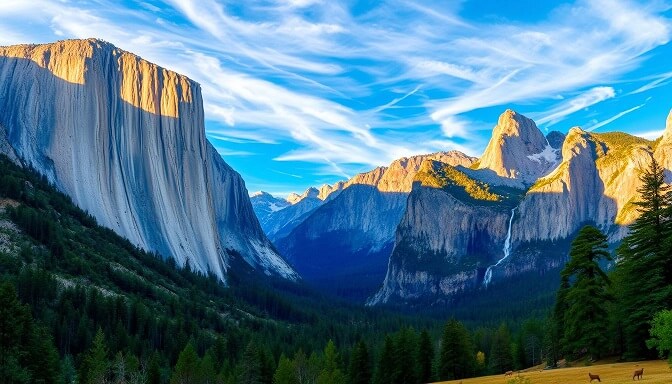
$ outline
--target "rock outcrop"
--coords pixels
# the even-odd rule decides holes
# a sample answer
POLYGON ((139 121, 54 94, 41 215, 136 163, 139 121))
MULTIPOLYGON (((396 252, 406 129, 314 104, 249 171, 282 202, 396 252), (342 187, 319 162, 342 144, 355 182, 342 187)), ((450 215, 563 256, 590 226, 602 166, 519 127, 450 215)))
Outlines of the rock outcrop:
POLYGON ((541 277, 547 271, 556 271, 564 265, 571 240, 582 226, 589 223, 597 226, 607 234, 611 243, 616 245, 627 233, 627 225, 633 222, 638 214, 633 203, 638 199, 639 176, 653 156, 664 166, 669 174, 672 149, 672 117, 668 117, 668 128, 658 143, 619 132, 599 134, 586 132, 577 127, 570 130, 557 151, 560 135, 550 133, 547 146, 561 154, 561 159, 551 171, 544 169, 554 160, 550 155, 546 164, 537 162, 529 156, 511 156, 541 149, 541 141, 531 121, 508 110, 500 119, 486 152, 478 163, 479 172, 436 164, 426 168, 433 172, 419 172, 416 176, 416 185, 408 200, 405 212, 397 230, 395 244, 382 288, 368 300, 369 304, 425 302, 431 303, 446 302, 461 292, 472 291, 485 286, 487 271, 491 270, 494 283, 501 283, 531 271, 541 277), (490 169, 502 178, 521 177, 524 188, 507 188, 507 183, 488 184, 493 179, 485 170, 490 169), (506 254, 503 250, 510 225, 510 241, 506 254), (510 144, 516 147, 515 151, 506 147, 510 144))
POLYGON ((501 177, 509 180, 508 185, 522 187, 531 185, 536 179, 550 171, 557 163, 557 153, 532 120, 511 110, 507 110, 499 117, 498 124, 494 127, 492 136, 483 154, 478 161, 476 168, 489 170, 501 177))
POLYGON ((424 160, 433 159, 449 164, 470 167, 476 159, 454 151, 397 159, 387 167, 379 167, 369 172, 359 174, 347 181, 339 194, 314 210, 286 236, 275 241, 278 248, 304 279, 330 292, 341 296, 363 301, 382 281, 394 239, 395 230, 403 214, 407 199, 412 187, 414 178, 424 160))
POLYGON ((186 77, 162 68, 98 39, 61 41, 52 44, 0 47, 0 124, 6 128, 6 141, 24 164, 34 167, 100 222, 138 246, 176 259, 179 264, 189 263, 191 267, 203 272, 210 271, 225 281, 227 271, 240 255, 245 263, 268 274, 296 279, 297 275, 276 252, 263 233, 253 212, 244 183, 239 175, 225 163, 206 139, 200 86, 186 77))

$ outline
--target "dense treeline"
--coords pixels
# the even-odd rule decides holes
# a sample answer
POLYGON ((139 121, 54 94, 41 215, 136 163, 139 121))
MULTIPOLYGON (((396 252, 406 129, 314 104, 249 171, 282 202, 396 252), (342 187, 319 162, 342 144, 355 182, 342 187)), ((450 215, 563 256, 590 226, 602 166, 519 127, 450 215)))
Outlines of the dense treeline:
MULTIPOLYGON (((0 161, 0 198, 4 199, 0 220, 10 219, 21 231, 12 230, 5 225, 0 230, 8 245, 0 249, 0 278, 3 303, 17 303, 19 310, 3 314, 4 325, 32 324, 9 334, 2 342, 3 357, 0 361, 3 371, 1 383, 30 382, 100 382, 104 381, 165 383, 182 381, 197 382, 271 382, 290 371, 323 382, 420 382, 446 374, 472 375, 489 371, 484 357, 480 367, 457 373, 439 372, 440 322, 433 319, 396 315, 384 310, 359 308, 345 303, 335 303, 300 286, 278 281, 261 284, 251 271, 229 276, 229 287, 225 287, 213 276, 205 276, 137 248, 110 230, 99 226, 90 215, 76 207, 67 196, 55 190, 45 178, 32 171, 20 168, 3 157, 0 161), (55 368, 37 373, 36 366, 51 366, 55 368), (179 379, 199 371, 200 378, 179 379), (420 333, 414 329, 428 329, 420 333)), ((479 339, 462 344, 473 347, 468 356, 476 358, 476 345, 489 352, 491 330, 481 329, 479 339)))
POLYGON ((626 359, 649 359, 669 352, 672 341, 672 323, 666 320, 666 310, 672 308, 672 189, 665 181, 665 171, 653 158, 640 177, 642 185, 638 190, 640 197, 635 204, 641 216, 629 227, 630 231, 613 255, 608 249, 607 238, 600 230, 592 226, 585 226, 572 243, 569 261, 562 272, 561 281, 547 336, 549 364, 555 366, 559 358, 595 360, 607 355, 616 355, 626 359), (615 266, 609 274, 602 269, 610 260, 615 260, 615 266))
MULTIPOLYGON (((206 276, 142 250, 103 227, 35 172, 19 168, 0 156, 0 199, 4 199, 0 220, 10 219, 21 231, 0 225, 0 254, 0 384, 9 383, 343 383, 416 383, 464 378, 526 368, 546 361, 552 366, 561 359, 595 359, 611 353, 630 358, 651 357, 658 350, 669 351, 672 341, 663 337, 672 325, 672 314, 660 310, 672 307, 671 194, 655 161, 643 177, 642 198, 637 204, 642 215, 614 255, 608 250, 605 236, 596 228, 586 226, 574 240, 569 262, 558 278, 560 285, 555 306, 547 318, 532 310, 551 306, 547 297, 531 297, 528 305, 513 309, 500 306, 496 321, 482 309, 494 305, 485 299, 454 313, 466 322, 405 316, 378 309, 364 309, 323 298, 303 287, 276 280, 262 285, 251 270, 230 276, 228 288, 212 276, 206 276), (603 268, 612 258, 617 266, 608 275, 603 268), (522 321, 520 313, 528 311, 529 320, 522 321), (652 341, 649 329, 656 314, 652 341)), ((521 288, 513 284, 505 290, 488 292, 488 300, 501 301, 508 290, 521 288)))

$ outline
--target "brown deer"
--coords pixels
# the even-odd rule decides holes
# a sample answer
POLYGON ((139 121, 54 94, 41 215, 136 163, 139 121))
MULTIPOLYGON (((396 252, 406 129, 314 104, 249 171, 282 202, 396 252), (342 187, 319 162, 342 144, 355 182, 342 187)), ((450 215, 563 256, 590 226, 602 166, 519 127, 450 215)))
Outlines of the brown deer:
POLYGON ((505 377, 510 376, 512 376, 513 372, 514 371, 508 370, 510 371, 506 371, 504 375, 505 377))
POLYGON ((591 383, 594 380, 598 380, 596 381, 601 382, 600 376, 596 374, 588 373, 590 380, 591 383))
POLYGON ((634 371, 633 376, 633 380, 634 380, 636 376, 639 379, 637 380, 642 379, 643 373, 644 368, 640 368, 640 369, 634 371))

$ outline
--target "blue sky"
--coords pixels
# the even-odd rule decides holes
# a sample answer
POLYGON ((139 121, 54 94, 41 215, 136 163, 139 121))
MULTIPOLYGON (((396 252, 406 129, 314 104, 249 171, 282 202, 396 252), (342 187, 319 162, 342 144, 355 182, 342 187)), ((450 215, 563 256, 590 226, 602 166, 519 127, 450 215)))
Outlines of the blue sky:
POLYGON ((619 130, 652 138, 660 135, 672 103, 672 3, 668 1, 643 1, 595 0, 560 2, 539 0, 497 1, 374 1, 344 2, 312 0, 223 1, 207 0, 84 1, 4 0, 0 3, 0 45, 96 36, 202 83, 207 135, 228 163, 242 174, 250 191, 264 190, 278 195, 340 180, 403 156, 455 149, 477 156, 483 150, 499 114, 509 107, 534 119, 543 131, 566 131, 574 125, 598 132, 619 130))

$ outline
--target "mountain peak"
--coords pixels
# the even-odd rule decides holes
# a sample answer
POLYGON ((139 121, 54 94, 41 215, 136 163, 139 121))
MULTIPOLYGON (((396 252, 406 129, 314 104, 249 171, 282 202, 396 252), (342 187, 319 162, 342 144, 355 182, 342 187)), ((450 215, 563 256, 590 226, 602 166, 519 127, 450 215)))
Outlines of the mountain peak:
POLYGON ((532 120, 508 108, 499 118, 497 124, 493 129, 492 136, 479 162, 478 169, 488 169, 494 171, 498 176, 519 180, 523 184, 531 183, 552 165, 548 160, 549 156, 539 156, 543 153, 549 152, 546 147, 550 146, 543 134, 532 120))
POLYGON ((257 191, 250 194, 250 197, 256 197, 267 196, 271 196, 272 198, 272 195, 267 192, 263 191, 257 191))
POLYGON ((536 128, 536 124, 530 119, 518 113, 511 109, 507 109, 499 116, 498 123, 493 132, 493 136, 497 133, 500 135, 518 136, 527 135, 532 127, 536 128), (498 128, 500 132, 496 132, 498 128))

